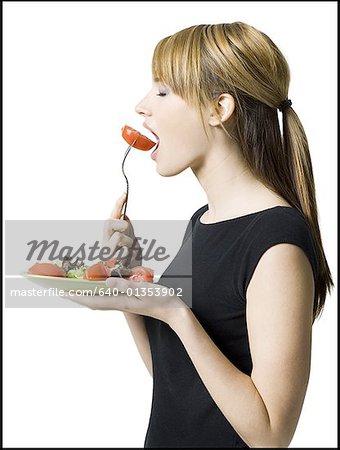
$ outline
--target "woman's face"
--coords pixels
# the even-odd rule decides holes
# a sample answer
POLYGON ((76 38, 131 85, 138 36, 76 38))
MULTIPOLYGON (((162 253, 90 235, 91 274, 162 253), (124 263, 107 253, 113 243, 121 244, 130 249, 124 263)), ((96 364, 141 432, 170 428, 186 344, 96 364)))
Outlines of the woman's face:
MULTIPOLYGON (((180 97, 174 94, 169 87, 157 81, 153 81, 151 91, 139 102, 135 109, 135 111, 145 117, 144 126, 158 136, 159 140, 159 145, 156 160, 158 173, 163 176, 172 176, 180 173, 189 167, 195 168, 200 166, 207 154, 209 146, 209 142, 203 128, 199 112, 193 109, 180 97)), ((207 126, 207 132, 209 132, 209 126, 207 126)))

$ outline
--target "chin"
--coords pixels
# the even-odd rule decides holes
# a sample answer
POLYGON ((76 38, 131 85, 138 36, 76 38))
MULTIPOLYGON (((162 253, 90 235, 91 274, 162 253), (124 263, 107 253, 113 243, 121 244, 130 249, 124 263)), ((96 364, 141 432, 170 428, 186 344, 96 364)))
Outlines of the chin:
POLYGON ((158 174, 161 176, 166 177, 170 177, 175 176, 181 173, 189 167, 187 166, 178 166, 172 167, 168 165, 169 166, 162 166, 161 164, 157 163, 156 169, 158 174))

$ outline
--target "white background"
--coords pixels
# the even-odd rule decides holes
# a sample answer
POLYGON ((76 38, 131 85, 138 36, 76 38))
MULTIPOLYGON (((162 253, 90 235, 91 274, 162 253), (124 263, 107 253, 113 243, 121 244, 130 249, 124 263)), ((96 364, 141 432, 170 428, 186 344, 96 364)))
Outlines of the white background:
MULTIPOLYGON (((4 2, 4 71, 4 219, 105 219, 110 212, 117 198, 125 189, 125 181, 121 173, 121 163, 126 146, 119 133, 124 123, 141 129, 142 120, 134 111, 135 104, 148 92, 151 82, 151 59, 154 47, 161 38, 194 24, 242 21, 252 25, 269 35, 285 55, 291 69, 290 97, 308 136, 313 164, 319 212, 319 222, 326 254, 336 285, 336 169, 337 165, 336 52, 337 2, 32 2, 4 2)), ((143 447, 151 406, 152 381, 141 360, 121 313, 92 311, 84 309, 5 309, 4 325, 4 447, 143 447)), ((303 410, 291 447, 336 447, 336 383, 337 373, 336 322, 336 289, 328 299, 323 316, 314 326, 311 376, 303 410)), ((173 178, 161 178, 149 153, 135 151, 127 160, 126 169, 130 182, 130 195, 127 213, 132 219, 189 219, 194 211, 206 203, 205 193, 189 170, 173 178)))

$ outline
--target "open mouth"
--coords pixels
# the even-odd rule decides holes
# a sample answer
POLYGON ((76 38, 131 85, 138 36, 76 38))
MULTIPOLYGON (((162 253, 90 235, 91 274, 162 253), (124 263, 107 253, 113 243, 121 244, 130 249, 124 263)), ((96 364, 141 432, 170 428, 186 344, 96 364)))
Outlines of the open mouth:
POLYGON ((150 128, 144 124, 143 125, 146 130, 148 130, 148 134, 147 132, 146 135, 150 135, 148 137, 153 140, 156 141, 156 145, 153 149, 151 156, 151 157, 154 161, 156 157, 157 156, 160 139, 158 135, 150 128), (152 134, 152 138, 151 136, 152 134))
POLYGON ((150 132, 145 134, 150 136, 146 136, 148 137, 154 141, 156 141, 157 145, 159 144, 160 139, 157 134, 148 128, 145 128, 150 132))

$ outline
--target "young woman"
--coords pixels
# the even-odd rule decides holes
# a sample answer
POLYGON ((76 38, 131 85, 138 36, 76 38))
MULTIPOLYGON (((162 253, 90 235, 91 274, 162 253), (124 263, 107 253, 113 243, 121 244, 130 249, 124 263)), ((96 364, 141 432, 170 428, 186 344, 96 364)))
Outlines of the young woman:
MULTIPOLYGON (((297 425, 305 397, 310 370, 312 324, 322 311, 327 293, 333 284, 320 237, 312 167, 306 135, 288 96, 290 78, 288 65, 281 52, 267 35, 244 23, 237 23, 192 26, 162 40, 156 47, 152 61, 153 79, 152 89, 135 109, 146 119, 144 125, 160 138, 155 167, 161 176, 175 176, 190 167, 206 193, 208 203, 193 214, 180 251, 171 265, 173 269, 190 236, 192 248, 192 305, 184 308, 185 299, 176 296, 136 295, 92 299, 91 307, 97 309, 118 309, 124 312, 141 355, 154 380, 152 410, 144 447, 181 448, 288 447, 297 425)), ((109 278, 106 284, 123 290, 134 284, 123 279, 109 278)), ((119 224, 125 200, 123 195, 117 202, 113 216, 119 224)), ((166 280, 166 270, 158 284, 168 286, 166 280)), ((147 288, 154 284, 140 283, 147 288)))

